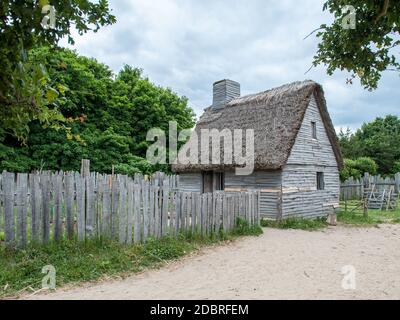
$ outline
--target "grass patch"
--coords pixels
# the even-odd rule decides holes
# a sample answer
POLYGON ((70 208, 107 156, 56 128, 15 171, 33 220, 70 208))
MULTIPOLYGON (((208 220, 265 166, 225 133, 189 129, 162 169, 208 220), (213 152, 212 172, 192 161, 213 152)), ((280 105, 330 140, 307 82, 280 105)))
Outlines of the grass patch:
POLYGON ((66 284, 97 280, 104 276, 121 276, 138 272, 148 268, 156 267, 169 260, 176 259, 207 245, 215 244, 224 240, 231 240, 239 236, 250 235, 259 235, 263 230, 259 227, 250 227, 246 222, 239 219, 236 227, 230 234, 220 234, 208 237, 203 237, 197 234, 182 234, 177 238, 165 237, 161 239, 149 239, 145 244, 126 246, 110 241, 91 240, 86 242, 70 241, 65 240, 58 243, 51 243, 45 246, 30 245, 24 249, 13 249, 0 245, 0 297, 18 296, 21 292, 40 290, 42 278, 46 276, 40 272, 45 265, 53 265, 56 270, 56 287, 58 288, 66 284))
POLYGON ((342 201, 340 206, 341 212, 337 215, 338 221, 344 224, 358 226, 373 226, 378 224, 387 223, 400 223, 400 206, 395 210, 382 211, 378 210, 368 209, 368 217, 364 217, 362 208, 358 208, 357 205, 361 202, 357 201, 347 201, 347 213, 345 210, 345 205, 342 201))
POLYGON ((281 229, 298 229, 310 231, 315 231, 324 228, 328 225, 324 218, 319 218, 311 220, 310 219, 292 218, 287 219, 279 221, 262 219, 261 224, 264 227, 276 228, 281 229))

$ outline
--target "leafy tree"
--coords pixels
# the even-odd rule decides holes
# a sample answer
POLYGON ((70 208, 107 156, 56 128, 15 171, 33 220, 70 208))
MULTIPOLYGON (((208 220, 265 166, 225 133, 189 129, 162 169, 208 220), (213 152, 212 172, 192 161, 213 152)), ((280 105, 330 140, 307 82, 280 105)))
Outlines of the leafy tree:
POLYGON ((341 149, 342 154, 344 158, 353 159, 356 157, 356 152, 354 144, 352 140, 353 135, 350 129, 351 128, 347 128, 345 133, 341 127, 338 136, 338 138, 341 149))
POLYGON ((393 115, 389 115, 384 118, 377 117, 373 122, 363 124, 361 128, 355 132, 353 140, 355 147, 358 151, 358 156, 366 156, 372 158, 377 163, 379 172, 382 174, 388 174, 393 173, 394 163, 400 159, 400 118, 393 115))
POLYGON ((63 89, 63 98, 58 100, 58 108, 66 120, 62 129, 49 127, 45 128, 37 120, 29 122, 29 133, 26 146, 21 146, 16 138, 4 132, 0 137, 0 151, 5 150, 0 156, 0 168, 12 171, 29 171, 33 169, 64 170, 79 170, 81 158, 91 159, 91 169, 100 172, 110 172, 113 166, 117 173, 133 174, 137 172, 151 173, 156 170, 168 171, 168 166, 152 166, 144 159, 147 147, 146 134, 149 129, 156 127, 168 130, 168 121, 177 121, 179 129, 191 128, 194 124, 194 111, 187 106, 187 98, 178 96, 170 90, 156 86, 142 76, 142 71, 126 65, 116 77, 107 66, 87 57, 79 56, 76 52, 66 49, 53 50, 47 47, 32 50, 29 59, 38 59, 44 61, 50 83, 54 87, 63 89), (14 161, 15 156, 18 160, 14 161))
POLYGON ((399 160, 395 162, 393 168, 393 173, 397 173, 400 172, 400 160, 399 160))
POLYGON ((399 36, 400 20, 400 1, 394 0, 327 0, 322 9, 327 10, 334 15, 334 22, 330 25, 322 24, 317 35, 320 41, 313 63, 314 66, 321 64, 326 65, 328 74, 332 75, 335 70, 346 70, 352 74, 350 81, 351 83, 353 78, 358 77, 362 85, 369 90, 376 89, 383 71, 388 70, 400 71, 400 64, 393 49, 400 44, 399 36), (343 24, 352 13, 347 10, 343 10, 346 5, 354 6, 356 24, 354 29, 348 28, 343 28, 343 24))
POLYGON ((400 118, 393 115, 389 115, 384 118, 379 117, 369 123, 365 123, 353 135, 349 130, 345 135, 342 130, 339 133, 339 140, 344 157, 350 159, 356 159, 362 157, 368 157, 375 161, 377 165, 377 172, 385 175, 395 173, 396 171, 395 163, 400 160, 400 118))
POLYGON ((55 109, 56 105, 54 104, 59 92, 49 85, 45 68, 40 60, 28 62, 27 52, 32 48, 43 45, 54 47, 62 37, 67 37, 70 43, 74 42, 71 33, 72 24, 81 35, 91 29, 95 32, 102 26, 114 23, 116 18, 110 13, 107 0, 100 0, 96 2, 85 0, 73 0, 69 1, 55 0, 51 1, 51 5, 55 8, 56 16, 54 28, 43 28, 42 23, 44 16, 42 9, 49 4, 49 0, 27 0, 23 1, 5 0, 0 3, 0 127, 22 140, 27 135, 28 123, 32 120, 37 120, 41 123, 48 124, 62 119, 55 109))

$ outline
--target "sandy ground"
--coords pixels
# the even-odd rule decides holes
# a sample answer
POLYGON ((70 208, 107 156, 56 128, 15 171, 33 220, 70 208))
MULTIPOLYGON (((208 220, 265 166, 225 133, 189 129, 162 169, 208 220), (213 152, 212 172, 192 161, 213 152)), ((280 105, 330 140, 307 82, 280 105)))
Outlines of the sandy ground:
POLYGON ((378 227, 366 228, 331 227, 322 231, 312 232, 293 230, 264 229, 264 234, 259 237, 244 238, 226 245, 203 249, 200 253, 170 264, 158 270, 150 270, 123 280, 117 280, 66 289, 60 289, 53 293, 26 297, 32 299, 400 299, 400 225, 382 225, 378 227), (356 271, 356 290, 343 290, 342 285, 342 266, 353 265, 356 271))

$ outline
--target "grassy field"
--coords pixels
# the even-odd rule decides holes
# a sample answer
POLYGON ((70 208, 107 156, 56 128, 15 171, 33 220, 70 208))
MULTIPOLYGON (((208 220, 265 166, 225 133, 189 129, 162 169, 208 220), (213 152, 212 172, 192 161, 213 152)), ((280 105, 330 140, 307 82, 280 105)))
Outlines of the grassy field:
MULTIPOLYGON (((351 226, 372 226, 383 223, 400 223, 400 203, 397 210, 382 211, 378 210, 368 210, 368 217, 364 217, 362 207, 358 207, 361 201, 347 201, 347 211, 345 211, 345 206, 344 202, 341 202, 340 207, 340 211, 337 216, 338 223, 341 224, 351 226)), ((290 218, 282 221, 262 220, 261 225, 265 227, 284 229, 298 229, 310 231, 314 231, 322 229, 328 226, 325 219, 308 220, 299 218, 290 218)))
POLYGON ((382 211, 378 210, 368 210, 368 217, 364 217, 362 208, 358 206, 360 203, 360 201, 347 201, 347 212, 345 211, 345 207, 344 202, 341 202, 341 210, 338 216, 338 222, 348 225, 363 226, 370 226, 383 223, 400 223, 400 205, 398 205, 397 210, 382 211))
POLYGON ((75 241, 65 241, 44 246, 29 246, 24 249, 10 249, 0 245, 0 298, 15 297, 22 293, 33 292, 40 289, 42 279, 45 275, 40 272, 45 265, 53 265, 56 270, 56 286, 60 287, 66 284, 97 280, 106 277, 124 276, 141 271, 145 269, 158 267, 167 261, 175 259, 197 250, 202 247, 216 244, 245 235, 259 235, 263 230, 259 227, 249 227, 246 222, 239 220, 236 228, 228 235, 221 234, 210 237, 202 237, 198 235, 181 235, 177 238, 151 239, 143 245, 124 246, 114 242, 87 241, 83 243, 75 241))

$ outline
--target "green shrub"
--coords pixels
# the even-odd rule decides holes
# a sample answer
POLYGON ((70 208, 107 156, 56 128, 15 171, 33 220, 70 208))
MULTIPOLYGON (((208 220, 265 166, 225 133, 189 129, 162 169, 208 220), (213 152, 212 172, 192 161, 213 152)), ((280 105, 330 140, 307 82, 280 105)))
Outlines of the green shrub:
POLYGON ((377 173, 378 167, 376 163, 372 158, 366 157, 359 157, 361 158, 357 158, 355 162, 356 164, 356 169, 363 174, 364 173, 368 173, 371 175, 376 175, 377 173))
POLYGON ((400 160, 399 160, 394 163, 392 174, 393 172, 394 174, 400 172, 400 160))
POLYGON ((233 231, 232 232, 233 235, 258 235, 262 234, 262 230, 260 226, 256 225, 254 226, 250 226, 248 222, 244 218, 240 217, 238 217, 236 221, 236 225, 233 231))
POLYGON ((372 159, 368 157, 360 157, 355 160, 349 159, 344 159, 344 166, 340 173, 340 177, 341 181, 345 181, 351 177, 355 178, 359 178, 366 172, 372 175, 377 175, 377 166, 376 162, 372 159))

